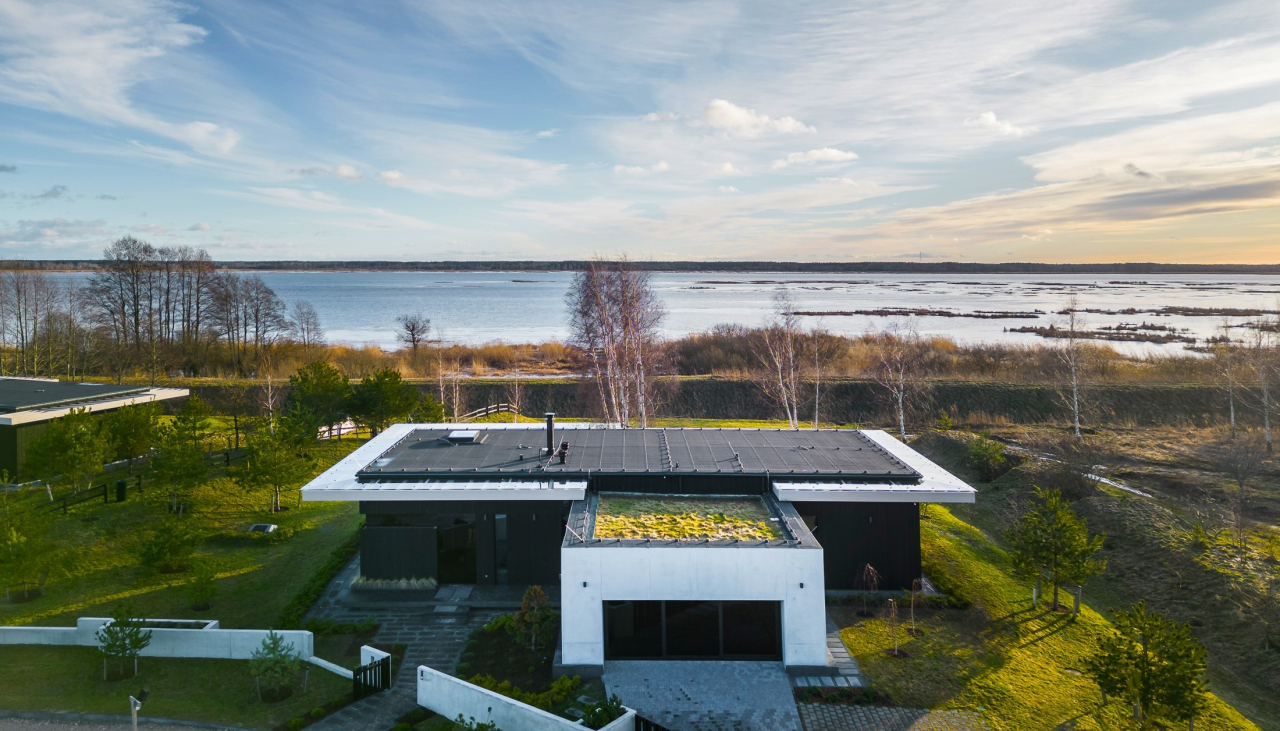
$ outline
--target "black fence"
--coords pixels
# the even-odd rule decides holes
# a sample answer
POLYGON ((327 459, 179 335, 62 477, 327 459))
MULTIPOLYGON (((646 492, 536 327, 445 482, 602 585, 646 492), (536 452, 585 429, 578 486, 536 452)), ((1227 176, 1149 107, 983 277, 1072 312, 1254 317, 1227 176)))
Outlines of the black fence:
POLYGON ((673 730, 655 722, 638 714, 635 717, 635 731, 671 731, 673 730))
POLYGON ((358 700, 391 688, 391 658, 388 656, 357 668, 353 672, 353 700, 358 700))

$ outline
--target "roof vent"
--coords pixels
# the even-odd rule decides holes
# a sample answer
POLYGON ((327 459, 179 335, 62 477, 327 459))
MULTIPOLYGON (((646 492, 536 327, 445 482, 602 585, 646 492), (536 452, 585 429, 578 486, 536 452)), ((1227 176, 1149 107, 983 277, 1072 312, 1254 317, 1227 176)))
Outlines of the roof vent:
POLYGON ((472 443, 478 441, 480 432, 476 430, 457 430, 449 433, 447 436, 448 441, 455 443, 472 443))

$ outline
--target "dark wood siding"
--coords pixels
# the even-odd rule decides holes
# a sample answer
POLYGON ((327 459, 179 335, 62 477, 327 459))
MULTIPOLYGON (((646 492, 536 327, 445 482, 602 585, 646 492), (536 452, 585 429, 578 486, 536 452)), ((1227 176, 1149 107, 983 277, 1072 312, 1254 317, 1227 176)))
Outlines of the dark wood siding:
POLYGON ((367 578, 380 579, 435 578, 437 571, 437 541, 436 528, 431 526, 365 526, 361 533, 361 574, 367 578))
POLYGON ((792 504, 808 522, 811 518, 815 536, 823 548, 826 589, 843 590, 857 589, 856 579, 865 564, 871 564, 881 576, 880 590, 908 589, 921 572, 919 509, 915 503, 800 503, 792 504))
MULTIPOLYGON (((558 586, 560 582, 560 549, 570 503, 557 501, 390 501, 386 502, 361 502, 360 509, 366 516, 366 531, 382 528, 423 527, 447 523, 452 516, 463 515, 474 521, 476 533, 476 584, 496 584, 497 576, 494 543, 494 516, 501 513, 507 516, 508 544, 508 583, 517 586, 533 585, 558 586)), ((399 557, 379 553, 371 558, 361 553, 362 572, 367 576, 381 578, 408 578, 402 573, 405 569, 399 557)), ((433 577, 435 573, 435 533, 431 535, 433 577)))

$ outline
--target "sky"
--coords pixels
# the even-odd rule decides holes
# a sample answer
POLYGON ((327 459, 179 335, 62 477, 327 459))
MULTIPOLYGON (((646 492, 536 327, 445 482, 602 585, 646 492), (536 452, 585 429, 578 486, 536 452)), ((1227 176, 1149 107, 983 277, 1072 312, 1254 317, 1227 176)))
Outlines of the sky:
POLYGON ((1267 263, 1280 262, 1280 3, 1275 0, 1072 0, 753 3, 707 0, 338 3, 322 1, 0 0, 0 258, 94 258, 113 240, 128 234, 159 246, 204 246, 215 259, 387 260, 559 259, 620 255, 653 260, 964 261, 1267 263))

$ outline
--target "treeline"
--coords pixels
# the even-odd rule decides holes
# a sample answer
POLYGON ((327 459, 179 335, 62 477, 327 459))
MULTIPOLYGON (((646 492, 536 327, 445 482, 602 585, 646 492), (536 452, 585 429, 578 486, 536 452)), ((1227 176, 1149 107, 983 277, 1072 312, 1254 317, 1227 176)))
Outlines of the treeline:
POLYGON ((272 372, 284 346, 300 346, 304 351, 320 343, 319 322, 311 305, 298 301, 291 310, 257 275, 217 271, 206 250, 187 247, 156 247, 128 236, 109 245, 86 286, 61 281, 10 263, 0 275, 0 375, 63 377, 107 376, 120 380, 127 376, 145 375, 153 383, 162 377, 224 374, 253 377, 272 372))
MULTIPOLYGON (((1221 274, 1280 274, 1280 264, 1191 264, 1133 263, 1060 264, 1030 262, 987 263, 967 262, 813 262, 763 261, 632 261, 629 266, 638 271, 660 272, 843 273, 891 273, 1036 274, 1177 274, 1198 273, 1221 274)), ((265 261, 230 261, 218 263, 219 269, 241 271, 396 271, 573 272, 586 271, 598 262, 594 260, 540 261, 536 260, 482 261, 358 261, 269 260, 265 261)), ((103 263, 96 260, 27 260, 19 263, 26 269, 50 271, 81 271, 98 269, 103 263)))

